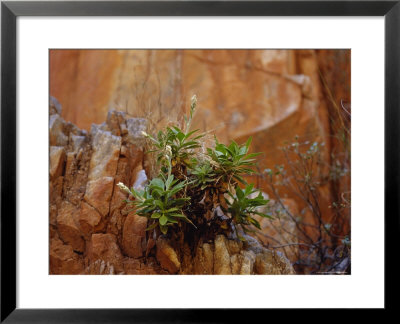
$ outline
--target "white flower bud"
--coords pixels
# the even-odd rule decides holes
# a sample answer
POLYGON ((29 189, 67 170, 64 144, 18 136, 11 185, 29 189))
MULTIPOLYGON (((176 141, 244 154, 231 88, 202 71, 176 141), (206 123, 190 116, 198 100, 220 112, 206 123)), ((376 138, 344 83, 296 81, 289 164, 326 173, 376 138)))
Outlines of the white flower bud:
POLYGON ((117 185, 121 190, 126 192, 129 193, 130 193, 130 191, 128 187, 124 184, 121 182, 120 181, 117 185))
POLYGON ((144 137, 148 137, 149 136, 145 131, 141 131, 141 133, 144 137))
POLYGON ((166 148, 166 152, 168 156, 172 156, 172 149, 170 145, 167 145, 166 148))
POLYGON ((191 106, 194 107, 197 103, 197 96, 195 95, 193 95, 191 99, 191 106))

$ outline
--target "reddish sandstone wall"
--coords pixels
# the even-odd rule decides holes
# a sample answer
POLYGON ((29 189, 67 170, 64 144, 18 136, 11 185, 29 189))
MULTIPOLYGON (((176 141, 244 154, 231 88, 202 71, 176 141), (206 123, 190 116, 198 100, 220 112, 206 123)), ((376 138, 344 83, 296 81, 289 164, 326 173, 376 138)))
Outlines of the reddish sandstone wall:
MULTIPOLYGON (((286 164, 280 148, 285 141, 292 141, 296 135, 300 141, 319 141, 325 143, 324 159, 327 165, 331 164, 332 153, 343 149, 334 137, 335 128, 341 121, 337 114, 341 101, 350 103, 350 50, 133 50, 51 50, 50 55, 50 94, 58 99, 63 106, 62 117, 83 129, 89 130, 92 123, 103 123, 110 108, 127 112, 131 117, 147 117, 156 125, 180 119, 189 106, 190 97, 196 93, 199 100, 197 113, 194 123, 197 127, 213 131, 222 142, 234 139, 242 142, 250 135, 254 136, 253 150, 265 153, 260 161, 260 169, 270 168, 277 164, 286 164)), ((321 188, 323 214, 326 220, 332 219, 331 203, 339 197, 340 193, 350 188, 349 177, 342 182, 330 183, 321 188)), ((260 186, 268 192, 267 184, 260 182, 260 186)))

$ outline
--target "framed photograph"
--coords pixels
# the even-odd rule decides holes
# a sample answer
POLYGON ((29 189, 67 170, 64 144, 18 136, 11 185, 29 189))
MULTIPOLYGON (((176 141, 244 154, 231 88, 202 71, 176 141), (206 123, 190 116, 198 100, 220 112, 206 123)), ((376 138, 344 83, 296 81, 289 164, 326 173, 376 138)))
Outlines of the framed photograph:
POLYGON ((234 322, 238 312, 263 314, 267 309, 318 308, 392 308, 394 303, 388 296, 395 286, 393 256, 397 253, 394 239, 399 233, 398 193, 400 9, 399 1, 155 1, 93 2, 67 1, 30 2, 4 1, 1 6, 1 170, 1 320, 9 323, 30 322, 234 322))

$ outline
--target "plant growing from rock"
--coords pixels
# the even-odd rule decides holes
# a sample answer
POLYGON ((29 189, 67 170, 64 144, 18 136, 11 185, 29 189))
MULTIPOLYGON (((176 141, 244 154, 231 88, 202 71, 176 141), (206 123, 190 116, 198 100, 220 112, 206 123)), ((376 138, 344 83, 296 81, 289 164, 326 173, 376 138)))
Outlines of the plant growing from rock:
POLYGON ((229 184, 236 181, 246 184, 242 176, 245 174, 250 175, 254 173, 254 171, 251 167, 255 165, 255 157, 262 153, 255 153, 247 154, 251 143, 251 136, 244 145, 238 145, 236 142, 232 141, 229 146, 219 143, 215 137, 215 149, 207 148, 208 155, 217 166, 216 171, 222 181, 229 184))
POLYGON ((244 144, 240 145, 233 141, 229 145, 221 144, 215 137, 215 146, 200 150, 204 145, 203 138, 206 134, 190 129, 191 122, 196 108, 197 100, 194 95, 191 101, 190 114, 185 119, 184 127, 172 126, 160 131, 154 136, 143 133, 152 146, 150 152, 154 152, 159 166, 159 174, 148 183, 142 191, 129 188, 122 183, 118 184, 120 188, 130 194, 134 199, 126 202, 133 206, 139 216, 148 217, 150 225, 147 230, 154 230, 157 235, 164 234, 176 242, 187 243, 193 250, 200 240, 205 241, 212 239, 219 234, 234 235, 238 238, 244 240, 239 233, 251 231, 253 226, 259 228, 259 222, 252 216, 256 214, 265 217, 271 216, 260 212, 256 209, 269 202, 263 198, 261 192, 254 196, 258 192, 253 185, 247 183, 244 176, 253 174, 256 163, 255 157, 260 153, 249 153, 251 138, 244 144), (238 184, 245 185, 243 190, 238 184))
POLYGON ((246 230, 248 226, 254 226, 259 229, 261 229, 259 222, 252 215, 259 215, 265 217, 271 217, 265 214, 258 211, 258 208, 267 204, 269 200, 265 200, 261 192, 253 189, 254 185, 249 183, 243 190, 238 185, 235 190, 235 195, 228 191, 228 195, 230 196, 231 200, 225 198, 228 207, 227 209, 223 208, 223 211, 229 213, 235 221, 237 223, 242 225, 246 230), (257 192, 259 192, 257 196, 253 198, 249 196, 257 192))
POLYGON ((143 191, 131 191, 135 198, 135 203, 138 215, 158 220, 158 222, 154 222, 148 229, 149 231, 158 225, 162 233, 166 234, 168 230, 168 226, 178 223, 179 220, 183 220, 189 223, 191 223, 189 219, 183 214, 182 209, 185 204, 190 198, 186 197, 176 198, 176 195, 183 190, 186 183, 177 181, 171 173, 167 179, 162 173, 159 178, 153 178, 143 191))

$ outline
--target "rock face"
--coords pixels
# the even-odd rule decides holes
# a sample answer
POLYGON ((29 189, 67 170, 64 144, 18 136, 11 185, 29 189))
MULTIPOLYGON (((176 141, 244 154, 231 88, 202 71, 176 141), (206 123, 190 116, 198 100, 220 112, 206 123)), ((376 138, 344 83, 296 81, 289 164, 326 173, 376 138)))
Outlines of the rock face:
POLYGON ((135 258, 141 257, 144 253, 146 248, 145 244, 146 242, 146 235, 145 230, 147 227, 147 219, 134 214, 130 214, 126 219, 123 227, 122 242, 123 251, 129 256, 135 258))
POLYGON ((61 106, 53 97, 50 108, 51 117, 50 122, 50 213, 49 217, 50 229, 50 274, 290 274, 295 272, 286 258, 279 254, 265 249, 253 238, 250 245, 219 235, 214 242, 207 242, 200 245, 194 254, 189 252, 186 246, 178 250, 164 237, 156 238, 146 231, 148 219, 135 215, 123 201, 128 197, 115 185, 120 181, 130 186, 142 186, 146 180, 142 135, 136 129, 145 129, 147 121, 140 119, 133 119, 120 112, 110 111, 105 124, 93 125, 89 133, 63 120, 60 116, 61 106))
POLYGON ((96 234, 92 234, 90 244, 88 251, 88 259, 90 263, 94 263, 98 260, 103 261, 113 266, 117 272, 121 272, 123 268, 122 267, 122 261, 123 257, 117 244, 116 237, 112 234, 105 234, 100 233, 96 234))
POLYGON ((117 165, 121 146, 121 137, 112 135, 111 132, 102 130, 97 128, 93 127, 91 133, 93 137, 92 142, 93 152, 90 163, 90 168, 89 179, 92 180, 97 179, 101 177, 111 177, 115 175, 117 169, 117 165))
POLYGON ((279 252, 270 251, 262 246, 258 241, 251 237, 245 235, 246 242, 233 239, 229 239, 223 235, 218 235, 213 243, 204 243, 198 247, 195 255, 186 259, 184 264, 179 268, 180 264, 174 262, 176 253, 169 251, 169 260, 166 260, 160 265, 170 272, 179 272, 183 274, 215 274, 219 275, 242 274, 295 274, 294 270, 288 259, 279 252), (174 265, 171 269, 167 268, 172 264, 174 265))
POLYGON ((57 219, 57 228, 60 238, 66 243, 70 244, 75 251, 79 252, 83 252, 85 247, 85 242, 83 238, 78 224, 77 223, 79 215, 78 209, 72 204, 64 200, 58 212, 57 219))
MULTIPOLYGON (((50 55, 50 93, 63 103, 62 117, 89 131, 93 122, 100 123, 107 119, 107 126, 113 128, 112 135, 119 136, 128 132, 135 141, 144 123, 136 118, 123 123, 118 122, 122 115, 107 115, 110 106, 134 115, 148 118, 150 124, 165 124, 170 121, 181 120, 183 113, 188 110, 190 98, 193 94, 198 94, 199 108, 193 121, 194 127, 213 131, 222 143, 232 139, 244 143, 249 136, 253 136, 252 151, 265 153, 260 162, 260 170, 287 163, 285 157, 279 148, 287 141, 292 142, 297 135, 301 142, 316 141, 325 142, 326 151, 323 157, 323 164, 331 164, 332 154, 342 149, 332 133, 335 124, 339 124, 335 110, 327 94, 327 89, 331 90, 336 106, 341 107, 341 102, 350 102, 350 50, 121 50, 117 51, 99 50, 51 50, 50 55), (321 78, 322 73, 325 77, 326 85, 321 78)), ((332 201, 338 201, 341 193, 350 190, 350 176, 344 182, 327 184, 321 190, 321 205, 325 222, 332 219, 332 210, 328 208, 332 201)), ((109 134, 100 133, 99 137, 109 143, 100 149, 108 152, 102 159, 92 158, 93 164, 103 170, 104 164, 110 172, 114 173, 119 142, 109 134)), ((64 146, 67 138, 57 131, 61 126, 59 117, 52 117, 50 121, 51 131, 51 145, 64 146)), ((268 184, 260 179, 258 186, 270 194, 268 184)), ((350 223, 347 219, 342 230, 347 233, 350 223)), ((299 199, 295 202, 301 205, 303 201, 299 199)), ((98 173, 97 168, 90 172, 98 173)), ((307 224, 313 219, 306 219, 307 224)))
POLYGON ((178 256, 176 252, 164 238, 160 237, 157 241, 157 252, 156 256, 158 261, 160 262, 161 267, 170 273, 173 274, 177 273, 180 269, 181 265, 180 261, 178 260, 178 256))
POLYGON ((74 253, 73 248, 69 245, 63 244, 62 240, 56 239, 52 239, 50 242, 50 273, 55 274, 65 274, 63 275, 72 274, 81 274, 84 270, 84 263, 78 254, 74 253))
POLYGON ((65 158, 66 158, 65 151, 63 147, 51 146, 50 153, 50 179, 54 179, 62 175, 64 170, 65 158))

